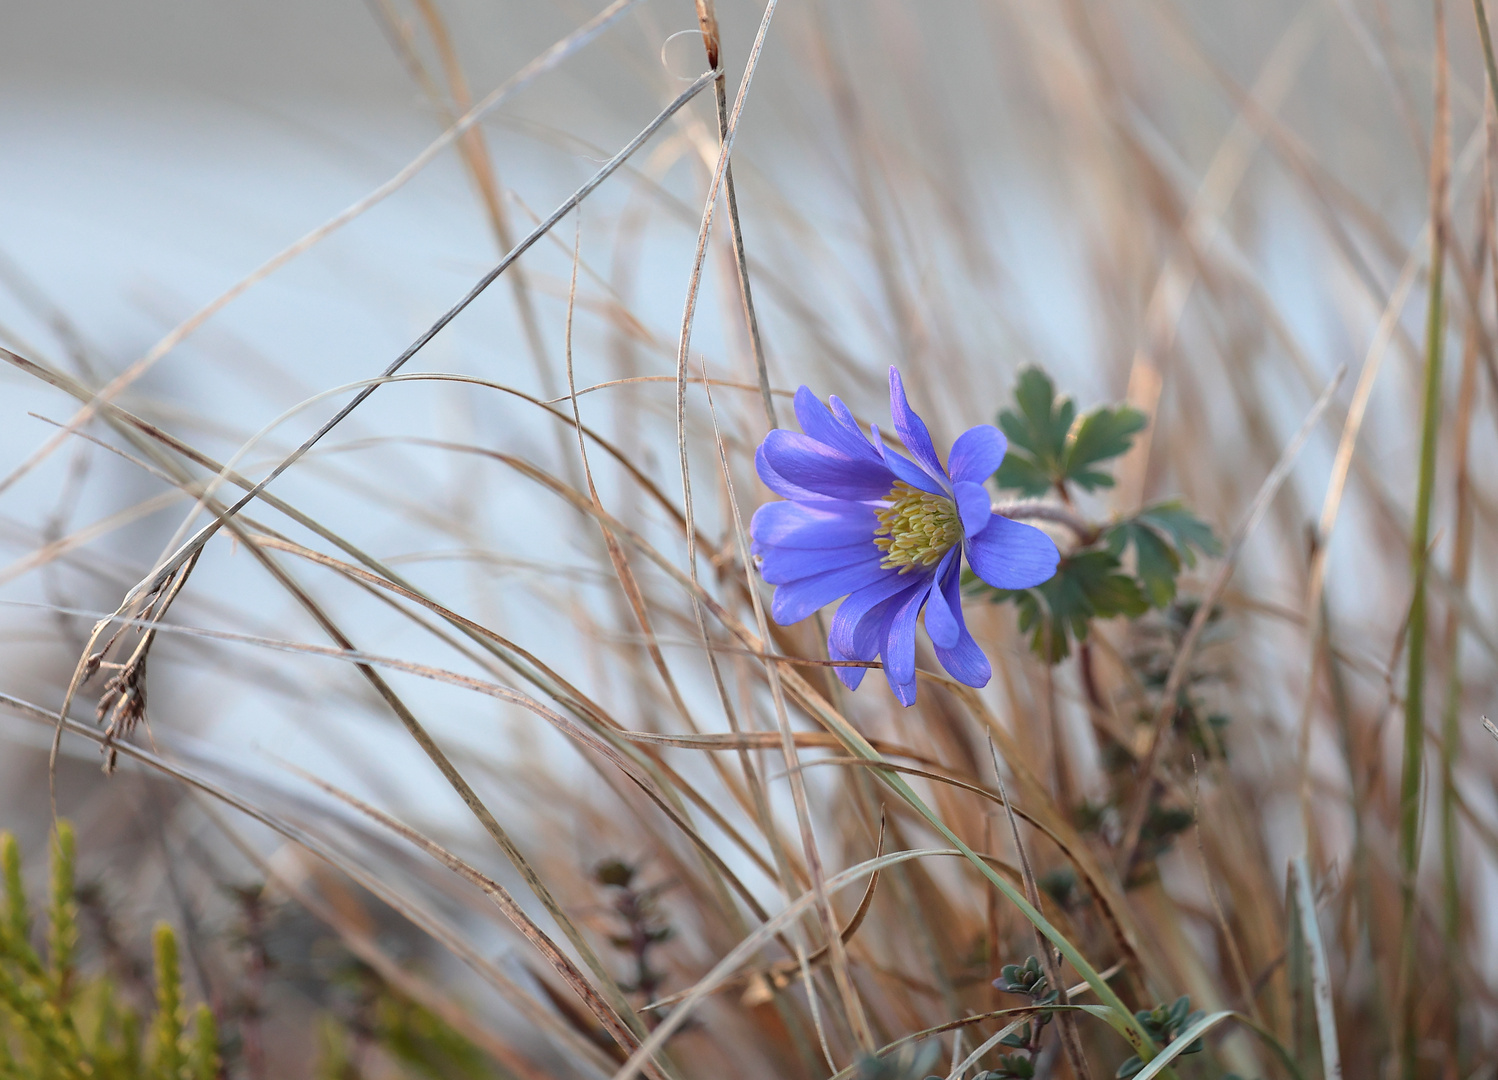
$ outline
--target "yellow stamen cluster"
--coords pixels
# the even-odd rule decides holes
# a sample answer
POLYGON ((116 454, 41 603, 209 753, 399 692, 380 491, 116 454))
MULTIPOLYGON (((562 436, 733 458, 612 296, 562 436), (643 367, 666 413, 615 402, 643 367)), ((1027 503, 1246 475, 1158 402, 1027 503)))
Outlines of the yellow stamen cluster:
POLYGON ((920 490, 902 481, 896 481, 888 496, 889 505, 878 513, 879 526, 875 531, 874 544, 887 553, 880 567, 899 570, 902 575, 916 568, 934 566, 961 537, 961 527, 956 507, 950 499, 920 490))

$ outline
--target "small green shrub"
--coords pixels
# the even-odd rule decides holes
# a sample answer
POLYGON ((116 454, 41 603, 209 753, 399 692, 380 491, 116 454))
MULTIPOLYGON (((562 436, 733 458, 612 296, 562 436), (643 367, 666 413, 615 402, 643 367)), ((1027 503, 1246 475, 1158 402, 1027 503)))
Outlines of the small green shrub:
POLYGON ((3 865, 5 907, 0 922, 0 1076, 8 1080, 214 1080, 221 1072, 213 1013, 201 1003, 190 1014, 184 1005, 175 933, 165 922, 155 929, 156 1009, 149 1024, 150 1038, 142 1041, 142 1022, 105 976, 81 976, 76 967, 78 938, 77 909, 74 893, 75 841, 71 824, 60 822, 54 842, 46 928, 46 959, 34 948, 19 849, 13 834, 0 833, 0 861, 3 865))

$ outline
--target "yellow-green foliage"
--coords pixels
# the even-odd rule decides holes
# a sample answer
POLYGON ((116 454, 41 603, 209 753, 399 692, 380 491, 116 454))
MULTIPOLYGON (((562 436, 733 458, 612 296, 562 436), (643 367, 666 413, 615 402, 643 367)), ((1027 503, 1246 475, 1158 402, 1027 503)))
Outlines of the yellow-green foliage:
POLYGON ((0 1080, 213 1080, 218 1074, 217 1036, 213 1016, 206 1006, 199 1005, 189 1026, 183 1003, 175 935, 167 924, 157 925, 154 938, 157 988, 155 1015, 150 1024, 150 1039, 142 1045, 140 1018, 119 999, 108 978, 80 976, 75 967, 78 934, 74 893, 74 835, 70 824, 62 822, 55 837, 46 930, 46 963, 33 946, 18 845, 9 833, 0 834, 0 857, 4 880, 4 908, 0 915, 0 1080))
POLYGON ((390 993, 381 993, 375 1009, 375 1036, 385 1051, 402 1064, 410 1075, 441 1080, 491 1080, 497 1075, 485 1055, 463 1036, 430 1011, 390 993))
MULTIPOLYGON (((378 982, 372 984, 374 995, 366 1018, 369 1022, 366 1033, 403 1075, 422 1080, 494 1080, 505 1075, 475 1045, 434 1013, 403 998, 378 982)), ((356 1064, 347 1027, 331 1016, 324 1016, 320 1028, 321 1052, 317 1074, 319 1080, 362 1080, 363 1074, 356 1064)))

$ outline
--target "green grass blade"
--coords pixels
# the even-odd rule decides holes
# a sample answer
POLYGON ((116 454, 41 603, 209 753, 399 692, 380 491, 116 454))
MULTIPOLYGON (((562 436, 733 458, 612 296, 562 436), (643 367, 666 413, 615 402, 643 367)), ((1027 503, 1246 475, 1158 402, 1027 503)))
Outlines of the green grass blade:
MULTIPOLYGON (((1438 82, 1437 133, 1432 155, 1432 210, 1430 284, 1426 329, 1426 354, 1418 483, 1411 542, 1414 588, 1407 634, 1407 677, 1404 714, 1403 761, 1399 805, 1399 867, 1403 877, 1399 972, 1403 996, 1401 1025, 1401 1075, 1410 1080, 1416 1075, 1414 948, 1416 886, 1420 854, 1421 799, 1424 775, 1424 696, 1426 668, 1427 607, 1426 592, 1431 517, 1440 422, 1444 326, 1443 286, 1445 255, 1444 199, 1445 161, 1441 129, 1445 90, 1438 82)), ((1438 41, 1438 67, 1444 67, 1444 50, 1438 41)))

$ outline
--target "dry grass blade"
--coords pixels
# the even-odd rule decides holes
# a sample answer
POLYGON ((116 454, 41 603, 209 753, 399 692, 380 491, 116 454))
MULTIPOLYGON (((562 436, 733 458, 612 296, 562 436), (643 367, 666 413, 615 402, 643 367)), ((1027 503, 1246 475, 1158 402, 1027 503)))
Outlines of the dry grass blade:
POLYGON ((1498 1045, 1498 995, 1481 891, 1498 865, 1498 724, 1476 727, 1498 674, 1495 436, 1482 417, 1498 387, 1493 189, 1498 150, 1489 0, 1449 6, 1449 62, 1429 19, 1382 0, 1278 7, 1083 0, 934 6, 878 0, 667 6, 623 0, 368 0, 362 13, 131 21, 128 54, 163 79, 121 87, 49 5, 34 5, 0 49, 25 52, 0 95, 27 101, 1 188, 21 210, 1 252, 0 483, 0 817, 36 873, 49 721, 56 809, 78 827, 78 988, 103 972, 133 1001, 138 917, 181 925, 187 995, 212 1005, 226 1076, 442 1075, 816 1079, 1116 1072, 1296 1076, 1377 1075, 1414 1049, 1418 1075, 1478 1076, 1498 1045), (831 604, 793 625, 771 618, 855 577, 864 528, 824 535, 761 483, 758 450, 793 394, 770 384, 769 349, 781 383, 839 397, 862 432, 888 421, 880 374, 896 363, 940 455, 996 413, 1009 444, 988 507, 1057 541, 1060 575, 1020 597, 967 580, 961 622, 991 666, 986 687, 963 685, 917 617, 913 705, 885 692, 888 607, 857 623, 857 671, 826 652, 831 604), (395 374, 382 368, 531 233, 535 243, 395 374), (1392 733, 1418 656, 1427 716, 1392 733), (1044 616, 1067 620, 1069 655, 1047 663, 1044 616), (1421 415, 1421 376, 1451 399, 1447 422, 1421 415), (1026 996, 1001 976, 1040 944, 1026 996), (1032 364, 1053 383, 1052 425, 1039 415, 1032 364), (1407 873, 1409 809, 1428 850, 1407 873), (615 170, 582 201, 556 205, 604 166, 615 170), (818 545, 781 561, 774 536, 818 545), (1425 590, 1424 647, 1411 567, 1425 590))
MULTIPOLYGON (((402 584, 368 572, 286 540, 271 536, 258 536, 254 544, 287 551, 302 558, 333 569, 365 585, 388 592, 426 608, 478 641, 493 645, 525 675, 586 724, 591 725, 608 744, 595 740, 587 745, 608 748, 606 752, 614 760, 622 761, 612 747, 634 741, 605 711, 528 650, 484 626, 453 611, 402 584)), ((710 820, 765 872, 771 872, 763 858, 697 790, 656 759, 655 763, 672 785, 706 813, 710 820)), ((629 774, 715 864, 721 873, 727 868, 697 832, 681 816, 668 791, 661 791, 637 770, 629 774)), ((731 874, 727 874, 730 883, 756 917, 765 917, 757 899, 731 874)), ((571 725, 568 733, 580 730, 571 725)))
POLYGON ((1241 949, 1224 910, 1207 856, 1202 834, 1203 829, 1200 796, 1200 777, 1193 757, 1193 830, 1195 834, 1197 853, 1204 883, 1217 925, 1217 931, 1226 947, 1244 1006, 1257 1022, 1262 1024, 1263 1020, 1241 949))
POLYGON ((325 792, 348 805, 428 855, 490 898, 507 919, 560 976, 625 1051, 639 1044, 633 1033, 623 1033, 608 1004, 591 986, 584 975, 529 916, 502 885, 433 840, 390 815, 323 780, 298 768, 296 773, 325 792))
POLYGON ((150 497, 97 521, 66 536, 51 541, 12 563, 0 568, 0 585, 21 577, 64 556, 71 551, 85 546, 100 538, 139 521, 180 502, 184 496, 183 492, 173 489, 150 497))
MULTIPOLYGON (((502 649, 506 658, 532 680, 538 671, 545 677, 540 681, 551 693, 563 685, 534 654, 431 601, 390 568, 327 527, 270 492, 260 492, 260 500, 339 548, 375 573, 367 574, 281 539, 261 539, 268 546, 284 545, 283 549, 341 570, 367 584, 386 587, 431 609, 478 642, 502 649)), ((174 436, 113 404, 106 406, 106 416, 125 425, 126 432, 141 434, 244 490, 251 490, 253 482, 174 436)), ((68 377, 0 347, 0 358, 84 401, 89 397, 87 391, 68 377)), ((668 514, 678 514, 674 504, 612 444, 587 427, 581 430, 619 462, 668 514)), ((386 381, 396 382, 437 380, 472 383, 501 391, 538 406, 544 404, 532 396, 500 384, 458 376, 423 374, 398 376, 386 381)), ((162 479, 192 493, 194 498, 202 498, 206 487, 137 463, 162 479)), ((432 442, 436 447, 483 452, 474 448, 432 442)), ((547 414, 569 424, 572 419, 548 410, 547 414)))
MULTIPOLYGON (((140 747, 121 742, 118 753, 183 782, 269 828, 341 871, 454 953, 542 1029, 551 1032, 601 1068, 607 1067, 594 1048, 578 1040, 575 1034, 546 1010, 538 1007, 504 973, 464 940, 462 935, 430 913, 412 904, 382 880, 313 835, 212 781, 140 747)), ((5 694, 0 694, 0 704, 31 720, 50 726, 57 722, 53 712, 5 694)), ((105 736, 80 722, 69 719, 64 722, 64 731, 103 745, 105 736)))
POLYGON ((201 804, 205 814, 243 857, 263 874, 267 881, 285 890, 297 903, 338 934, 339 939, 350 952, 409 1000, 425 1007, 507 1069, 525 1080, 544 1080, 545 1074, 535 1065, 516 1052, 514 1048, 471 1015, 462 1003, 431 981, 402 963, 383 948, 367 924, 351 918, 338 905, 332 904, 306 885, 300 874, 280 871, 239 834, 216 810, 208 798, 202 797, 201 804))
MULTIPOLYGON (((617 537, 600 522, 600 528, 615 576, 629 603, 646 643, 647 650, 678 714, 690 726, 695 727, 690 710, 684 701, 657 642, 647 609, 646 601, 617 537)), ((588 460, 579 407, 576 399, 572 347, 572 337, 577 281, 578 254, 581 238, 579 222, 570 283, 564 345, 567 382, 573 419, 588 495, 595 509, 601 510, 602 506, 588 460)), ((683 515, 684 526, 689 519, 683 515)))
POLYGON ((1156 769, 1167 735, 1167 727, 1177 708, 1177 697, 1198 640, 1235 567, 1236 560, 1248 537, 1267 511, 1270 503, 1332 399, 1346 372, 1342 366, 1332 378, 1262 485, 1249 510, 1227 546, 1219 568, 1207 589, 1177 649, 1161 697, 1161 703, 1153 718, 1149 745, 1139 769, 1138 790, 1129 812, 1123 840, 1119 846, 1117 865, 1128 867, 1138 845, 1156 769))
MULTIPOLYGON (((673 115, 687 104, 713 78, 710 72, 698 78, 625 147, 480 280, 466 296, 427 329, 413 344, 384 371, 383 376, 391 376, 536 242, 610 176, 673 115)), ((374 392, 379 383, 372 382, 229 508, 215 512, 212 519, 168 557, 162 560, 148 577, 140 582, 115 610, 117 615, 149 603, 152 597, 162 592, 177 575, 190 573, 190 565, 207 541, 260 493, 274 479, 291 466, 374 392)), ((58 714, 60 720, 66 716, 85 675, 88 661, 106 626, 102 622, 95 627, 80 658, 58 714)), ((67 428, 55 438, 65 437, 67 428)))
MULTIPOLYGON (((486 216, 501 255, 514 247, 512 233, 482 127, 470 125, 462 134, 460 144, 464 164, 479 192, 486 216)), ((414 0, 437 50, 454 108, 444 117, 450 124, 473 110, 469 88, 445 22, 433 0, 414 0)), ((542 385, 551 393, 554 380, 534 302, 522 268, 516 267, 510 272, 510 282, 524 333, 542 385)), ((436 101, 441 98, 428 92, 436 101)))
MULTIPOLYGON (((674 386, 677 382, 675 375, 642 375, 610 380, 578 388, 575 393, 542 402, 542 404, 557 404, 568 401, 573 397, 579 397, 607 389, 624 386, 657 383, 669 383, 674 386)), ((721 379, 708 379, 708 385, 715 388, 724 388, 756 392, 760 389, 758 385, 721 379)), ((777 388, 771 388, 770 393, 775 397, 794 398, 794 392, 777 388)))
POLYGON ((1302 856, 1292 860, 1289 867, 1290 887, 1292 894, 1292 917, 1298 920, 1301 934, 1309 953, 1312 994, 1318 1031, 1323 1076, 1328 1080, 1339 1080, 1343 1076, 1328 962, 1319 924, 1307 859, 1302 856))
MULTIPOLYGON (((792 978, 814 968, 825 961, 830 951, 830 945, 825 945, 810 954, 722 983, 718 990, 729 989, 738 982, 752 987, 757 984, 766 985, 775 993, 788 986, 792 978)), ((876 869, 870 876, 863 895, 854 913, 838 935, 844 944, 851 940, 866 919, 874 898, 881 871, 876 869)), ((643 1007, 642 1011, 659 1010, 676 1004, 690 995, 691 991, 683 991, 650 1003, 643 1007)), ((883 855, 884 823, 881 819, 881 828, 875 854, 876 859, 883 855)))
MULTIPOLYGON (((847 956, 830 899, 823 886, 825 875, 813 828, 778 665, 764 659, 763 668, 772 696, 782 756, 789 774, 792 799, 801 836, 804 865, 814 893, 818 896, 817 912, 824 933, 832 974, 855 1038, 864 1052, 873 1048, 873 1038, 863 1006, 849 975, 847 956)), ((761 640, 770 638, 763 603, 753 575, 752 562, 725 449, 709 387, 705 387, 737 553, 745 572, 747 589, 761 640)), ((691 486, 687 466, 684 420, 684 395, 678 390, 678 426, 686 517, 690 521, 691 486)), ((809 1001, 816 1010, 810 959, 796 938, 796 953, 809 1001)), ((836 1067, 819 1011, 812 1013, 824 1057, 830 1069, 836 1067)), ((694 298, 709 218, 705 215, 689 299, 689 312, 694 298)), ((704 645, 709 643, 705 622, 694 590, 692 607, 704 645)), ((790 890, 789 855, 775 845, 787 894, 790 890)), ((689 545, 688 555, 692 584, 696 585, 694 553, 689 545)), ((766 12, 755 54, 773 10, 773 0, 766 12)), ((690 317, 683 323, 683 351, 690 331, 690 317)), ((719 167, 725 162, 729 144, 725 140, 719 167)), ((738 99, 741 105, 748 80, 748 70, 738 99)), ((768 808, 759 811, 768 819, 768 808)), ((716 672, 716 658, 709 656, 716 672)))
POLYGON ((898 774, 898 769, 876 767, 886 764, 864 737, 840 714, 831 708, 807 682, 794 672, 785 672, 780 676, 794 697, 814 719, 836 735, 851 753, 875 764, 877 774, 896 794, 944 837, 1047 938, 1078 971, 1103 1003, 1111 1023, 1137 1047, 1149 1052, 1153 1045, 1148 1033, 1077 947, 1017 890, 993 871, 988 862, 959 837, 898 774))
MULTIPOLYGON (((772 429, 778 425, 758 319, 753 300, 731 161, 724 160, 723 177, 739 294, 767 422, 772 429)), ((730 136, 730 118, 726 96, 726 73, 722 71, 720 30, 713 0, 695 0, 698 17, 709 66, 720 72, 714 83, 721 153, 726 154, 726 145, 730 136)))
MULTIPOLYGON (((612 1080, 630 1080, 640 1072, 645 1061, 684 1023, 695 1006, 708 996, 773 935, 781 932, 804 913, 821 902, 813 892, 806 892, 795 898, 782 910, 740 942, 702 978, 614 1076, 612 1080)), ((964 856, 963 852, 952 849, 917 849, 897 852, 855 865, 828 877, 823 885, 829 895, 856 882, 859 878, 886 868, 917 859, 944 856, 964 856)))
MULTIPOLYGON (((585 937, 491 811, 414 714, 375 671, 375 666, 360 659, 352 660, 359 671, 396 715, 404 727, 513 865, 567 937, 602 988, 598 993, 575 966, 510 898, 491 894, 514 924, 581 999, 612 1038, 625 1050, 636 1044, 645 1027, 585 937)), ((249 545, 262 563, 300 602, 338 646, 338 651, 352 658, 356 652, 350 640, 308 595, 255 544, 249 545)), ((663 1080, 667 1075, 654 1060, 644 1069, 650 1076, 663 1080)), ((295 651, 295 643, 281 642, 272 647, 289 646, 295 651)), ((160 623, 153 621, 153 629, 160 629, 160 623)), ((561 717, 547 709, 549 716, 561 717)))
MULTIPOLYGON (((1185 243, 1172 256, 1156 277, 1142 318, 1149 335, 1131 358, 1128 398, 1151 417, 1156 413, 1163 381, 1159 368, 1172 349, 1198 273, 1197 269, 1221 228, 1221 220, 1244 178, 1261 135, 1248 111, 1250 105, 1260 113, 1273 115, 1289 91, 1319 34, 1323 14, 1319 8, 1307 8, 1287 27, 1209 165, 1179 229, 1185 243)), ((1143 431, 1119 468, 1126 481, 1116 504, 1127 509, 1138 505, 1149 462, 1154 424, 1143 431)))
MULTIPOLYGON (((1077 1080, 1090 1080, 1091 1074, 1072 1016, 1065 1011, 1069 1001, 1056 954, 1036 927, 1035 934, 1047 980, 1058 994, 1058 1003, 1061 1008, 1056 1017, 1063 1049, 1070 1068, 1077 1080)), ((1004 790, 997 750, 990 739, 989 749, 1000 797, 1003 803, 1020 867, 1026 896, 1032 906, 1040 910, 1041 900, 1033 869, 1020 836, 1013 808, 1004 790)))
MULTIPOLYGON (((690 578, 695 586, 697 571, 693 529, 692 492, 689 466, 685 408, 688 358, 703 265, 719 193, 726 173, 737 128, 778 0, 768 0, 735 100, 733 109, 722 129, 720 153, 706 197, 681 324, 677 356, 676 425, 683 491, 683 512, 688 524, 687 564, 690 578)), ((802 779, 796 768, 797 757, 779 682, 779 673, 775 665, 766 665, 782 737, 782 748, 790 775, 791 792, 802 843, 802 853, 814 890, 818 895, 817 913, 830 950, 832 971, 847 1020, 860 1047, 870 1051, 874 1044, 862 1003, 850 977, 835 914, 823 888, 824 874, 802 779)), ((750 565, 736 503, 732 511, 736 540, 747 572, 750 565)), ((768 638, 762 607, 752 577, 749 582, 761 638, 768 638)), ((693 592, 692 607, 704 645, 709 641, 702 610, 693 592)), ((715 434, 732 505, 733 499, 722 442, 715 425, 715 434)), ((818 1025, 826 1055, 827 1042, 818 1025)), ((747 275, 740 282, 747 291, 747 275)))
MULTIPOLYGON (((735 732, 682 736, 662 735, 648 732, 626 731, 620 735, 631 742, 695 749, 718 751, 779 748, 782 736, 777 732, 735 732)), ((889 741, 872 739, 871 744, 883 755, 906 758, 935 766, 939 763, 915 750, 889 741)), ((840 748, 842 744, 830 733, 818 731, 792 732, 796 747, 819 748, 840 748)), ((835 759, 841 763, 861 760, 857 759, 835 759)), ((819 764, 831 763, 831 759, 819 759, 819 764)), ((786 657, 782 662, 797 663, 786 657)))
MULTIPOLYGON (((1412 250, 1389 297, 1369 345, 1338 444, 1315 536, 1304 615, 1307 625, 1315 629, 1320 617, 1328 551, 1371 396, 1396 325, 1414 285, 1419 264, 1418 251, 1412 250)), ((1309 839, 1314 835, 1309 803, 1309 758, 1311 713, 1315 683, 1314 660, 1302 701, 1299 754, 1302 783, 1302 809, 1303 827, 1309 839)))
MULTIPOLYGON (((354 648, 330 647, 209 629, 157 623, 146 619, 115 619, 112 623, 199 638, 246 644, 279 652, 298 653, 345 661, 362 669, 387 668, 491 696, 523 708, 548 721, 579 744, 599 754, 626 775, 710 859, 757 916, 765 915, 751 892, 741 884, 714 849, 686 820, 640 769, 599 736, 519 691, 449 670, 362 652, 354 648)), ((463 799, 485 825, 493 817, 422 728, 418 739, 451 784, 463 799)), ((52 606, 58 614, 92 616, 98 613, 52 606)), ((739 840, 747 854, 755 854, 723 820, 718 822, 725 832, 739 840)), ((524 877, 534 874, 516 850, 514 857, 524 877)), ((577 932, 571 921, 562 913, 558 924, 577 932)), ((491 831, 507 836, 496 820, 491 831)), ((584 942, 580 950, 586 957, 593 952, 584 942)))

